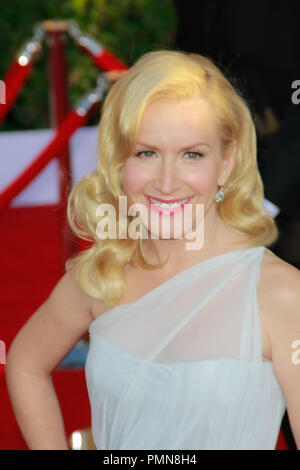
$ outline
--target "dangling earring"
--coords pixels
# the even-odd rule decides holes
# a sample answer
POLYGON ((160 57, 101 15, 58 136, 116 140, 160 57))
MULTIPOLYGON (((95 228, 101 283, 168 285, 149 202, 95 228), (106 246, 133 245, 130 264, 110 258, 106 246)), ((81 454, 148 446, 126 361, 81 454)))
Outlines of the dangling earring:
POLYGON ((222 202, 224 198, 224 186, 221 186, 221 187, 217 192, 215 196, 215 199, 217 203, 222 202))

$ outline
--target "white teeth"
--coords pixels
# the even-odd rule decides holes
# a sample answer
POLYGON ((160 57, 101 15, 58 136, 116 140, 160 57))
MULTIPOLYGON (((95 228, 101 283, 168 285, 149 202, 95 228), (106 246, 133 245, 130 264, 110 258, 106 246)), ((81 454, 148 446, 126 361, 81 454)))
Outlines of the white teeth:
POLYGON ((150 200, 153 204, 162 208, 166 208, 168 209, 180 207, 183 204, 187 202, 188 198, 185 199, 179 202, 173 203, 161 203, 155 200, 150 197, 149 198, 150 200))

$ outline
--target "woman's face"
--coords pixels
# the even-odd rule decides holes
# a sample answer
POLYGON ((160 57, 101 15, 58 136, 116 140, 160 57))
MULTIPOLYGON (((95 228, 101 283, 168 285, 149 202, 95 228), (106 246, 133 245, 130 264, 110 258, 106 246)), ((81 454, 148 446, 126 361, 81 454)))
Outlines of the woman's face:
POLYGON ((167 222, 171 223, 171 229, 170 238, 174 238, 175 224, 182 226, 183 234, 195 229, 196 217, 196 204, 204 204, 204 217, 211 211, 216 211, 215 196, 219 186, 224 185, 234 164, 234 155, 223 158, 221 151, 221 144, 215 123, 213 109, 209 102, 201 97, 181 100, 161 100, 151 103, 146 109, 143 115, 136 145, 134 151, 125 162, 122 181, 124 193, 128 196, 128 203, 140 203, 147 209, 147 215, 140 216, 144 225, 153 234, 152 238, 167 238, 162 235, 163 223, 167 222), (184 227, 183 220, 187 214, 184 202, 192 206, 192 215, 184 227), (172 207, 170 200, 177 200, 172 207))

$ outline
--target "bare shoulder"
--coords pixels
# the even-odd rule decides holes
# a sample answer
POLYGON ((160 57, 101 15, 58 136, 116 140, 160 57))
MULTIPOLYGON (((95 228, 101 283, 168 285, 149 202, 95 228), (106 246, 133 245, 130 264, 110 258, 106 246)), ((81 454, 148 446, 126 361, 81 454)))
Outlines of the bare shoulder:
POLYGON ((61 289, 65 289, 69 295, 69 299, 71 299, 73 294, 73 299, 80 302, 85 307, 84 310, 89 311, 91 308, 92 297, 84 291, 82 287, 79 284, 76 277, 76 269, 74 265, 69 265, 65 273, 55 288, 61 289))
POLYGON ((44 303, 51 315, 62 323, 67 323, 68 321, 70 325, 76 325, 84 330, 92 320, 91 308, 92 306, 92 297, 83 290, 77 281, 76 276, 76 271, 75 266, 68 266, 66 271, 55 286, 51 293, 44 303))
POLYGON ((290 354, 290 345, 297 335, 300 339, 300 271, 295 267, 281 259, 269 250, 265 250, 262 260, 258 285, 258 302, 263 332, 267 335, 269 343, 268 350, 268 355, 274 363, 275 356, 282 354, 284 349, 285 354, 290 354))
POLYGON ((68 297, 70 301, 78 306, 83 314, 86 318, 87 325, 93 321, 96 318, 107 310, 107 307, 103 300, 98 299, 94 297, 84 290, 84 289, 79 283, 77 279, 76 272, 76 268, 74 264, 67 264, 66 269, 67 269, 65 274, 63 277, 64 280, 61 289, 68 289, 69 296, 68 297))
POLYGON ((288 302, 291 304, 300 300, 300 272, 297 268, 280 258, 271 251, 266 249, 264 253, 261 266, 259 283, 258 288, 261 292, 262 296, 267 300, 272 300, 280 303, 283 302, 288 302))

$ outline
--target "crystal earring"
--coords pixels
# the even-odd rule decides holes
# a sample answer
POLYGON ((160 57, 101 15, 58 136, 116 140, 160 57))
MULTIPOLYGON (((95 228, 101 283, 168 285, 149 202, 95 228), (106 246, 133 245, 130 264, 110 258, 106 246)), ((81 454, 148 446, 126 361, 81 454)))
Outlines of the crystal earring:
POLYGON ((217 192, 215 196, 215 199, 218 204, 220 202, 223 201, 224 197, 224 186, 221 186, 221 187, 217 192))

